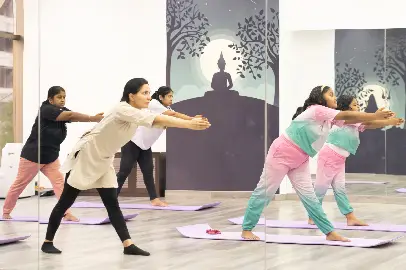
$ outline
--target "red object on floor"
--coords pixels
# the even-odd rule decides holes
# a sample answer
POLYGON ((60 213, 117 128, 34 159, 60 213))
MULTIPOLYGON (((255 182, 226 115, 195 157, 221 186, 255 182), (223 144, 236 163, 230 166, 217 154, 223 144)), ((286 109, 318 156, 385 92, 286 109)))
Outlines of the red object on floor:
POLYGON ((209 229, 205 231, 207 232, 205 233, 213 235, 217 234, 221 234, 221 232, 219 230, 209 229))

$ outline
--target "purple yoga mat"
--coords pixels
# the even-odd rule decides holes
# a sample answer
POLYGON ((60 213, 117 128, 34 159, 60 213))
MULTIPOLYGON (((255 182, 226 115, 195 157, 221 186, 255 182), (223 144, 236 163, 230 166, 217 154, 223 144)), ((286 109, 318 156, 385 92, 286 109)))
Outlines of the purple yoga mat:
POLYGON ((5 236, 0 236, 0 245, 5 244, 13 243, 19 241, 24 240, 30 237, 30 235, 26 235, 16 236, 7 235, 5 236))
MULTIPOLYGON (((77 222, 71 221, 62 221, 61 224, 73 224, 92 225, 98 225, 110 223, 110 221, 108 217, 106 218, 79 218, 81 219, 77 222)), ((129 220, 134 218, 139 214, 131 214, 127 215, 124 215, 125 220, 129 220)), ((40 222, 40 224, 48 224, 48 219, 41 219, 40 222)))
POLYGON ((380 185, 385 185, 389 183, 390 182, 385 182, 369 181, 346 181, 346 184, 365 184, 380 185))
POLYGON ((17 222, 38 222, 39 220, 39 218, 37 217, 32 217, 16 216, 12 216, 12 219, 6 219, 0 218, 0 221, 17 222))
MULTIPOLYGON (((406 225, 401 225, 379 224, 371 224, 368 226, 349 226, 345 223, 333 222, 334 229, 347 230, 370 231, 398 232, 406 232, 406 225)), ((266 220, 266 226, 273 228, 306 229, 317 229, 317 226, 308 224, 307 221, 293 221, 271 220, 266 220)), ((228 220, 234 224, 241 225, 243 222, 243 217, 234 218, 228 220)), ((264 225, 264 219, 262 218, 258 221, 258 225, 264 225)))
MULTIPOLYGON (((309 245, 326 245, 333 246, 356 247, 361 247, 366 248, 379 246, 393 242, 405 236, 402 235, 389 239, 384 239, 386 240, 378 239, 350 238, 351 242, 326 241, 325 236, 313 236, 291 235, 278 235, 259 233, 254 233, 262 240, 266 239, 266 243, 292 244, 309 245)), ((185 237, 199 239, 225 240, 246 241, 252 241, 241 238, 241 232, 221 232, 221 234, 215 235, 210 235, 206 233, 206 230, 212 228, 207 224, 198 224, 194 225, 186 226, 175 228, 185 237)))
POLYGON ((401 193, 406 193, 406 188, 400 188, 395 190, 398 192, 401 193))
MULTIPOLYGON (((154 206, 147 204, 125 204, 121 203, 120 206, 121 209, 139 209, 160 210, 185 211, 197 211, 217 206, 221 203, 219 202, 213 202, 215 203, 206 204, 198 206, 182 206, 170 205, 166 207, 160 207, 154 206)), ((72 208, 105 208, 105 207, 102 203, 82 202, 77 202, 72 205, 72 208)))

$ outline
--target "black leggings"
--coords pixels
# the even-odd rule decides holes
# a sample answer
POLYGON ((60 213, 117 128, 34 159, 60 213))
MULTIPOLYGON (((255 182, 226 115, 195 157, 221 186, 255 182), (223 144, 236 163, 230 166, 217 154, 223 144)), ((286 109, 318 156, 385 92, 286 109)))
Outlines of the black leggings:
POLYGON ((153 160, 151 148, 144 150, 138 147, 134 142, 130 141, 121 148, 121 154, 120 169, 117 175, 118 188, 117 192, 120 193, 123 186, 127 178, 131 172, 137 161, 142 172, 145 185, 151 200, 153 200, 157 198, 156 188, 154 183, 153 168, 153 160))
MULTIPOLYGON (((126 223, 118 203, 117 194, 117 188, 98 188, 97 190, 108 213, 109 218, 111 223, 115 229, 119 237, 122 242, 126 240, 131 239, 127 228, 126 223)), ((70 173, 67 173, 64 188, 60 198, 58 202, 55 206, 50 216, 49 223, 47 229, 46 236, 46 240, 53 241, 55 235, 60 225, 62 219, 65 213, 72 205, 81 191, 69 185, 66 180, 68 179, 70 173)))

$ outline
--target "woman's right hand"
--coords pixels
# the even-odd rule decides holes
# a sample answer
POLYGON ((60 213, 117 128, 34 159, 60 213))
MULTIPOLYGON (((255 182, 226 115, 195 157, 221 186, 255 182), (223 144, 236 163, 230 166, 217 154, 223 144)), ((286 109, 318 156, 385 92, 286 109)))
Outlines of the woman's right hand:
POLYGON ((385 108, 381 108, 379 109, 374 113, 376 117, 376 120, 382 120, 390 118, 395 116, 395 113, 391 112, 393 111, 387 110, 385 112, 385 108))
POLYGON ((194 118, 190 120, 187 121, 189 121, 188 125, 188 129, 197 130, 204 130, 210 127, 211 125, 208 121, 207 119, 199 118, 194 118))
POLYGON ((104 116, 104 113, 99 113, 91 117, 91 121, 94 122, 99 122, 104 118, 103 114, 104 116))

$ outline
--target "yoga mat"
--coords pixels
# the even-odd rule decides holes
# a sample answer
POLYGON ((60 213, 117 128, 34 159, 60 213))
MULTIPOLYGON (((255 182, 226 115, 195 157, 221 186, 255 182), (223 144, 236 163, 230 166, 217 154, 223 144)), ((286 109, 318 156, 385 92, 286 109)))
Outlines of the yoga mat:
POLYGON ((395 190, 398 192, 401 193, 406 193, 406 188, 400 188, 395 190))
MULTIPOLYGON (((147 204, 120 204, 120 208, 123 209, 139 209, 160 210, 182 211, 197 211, 217 206, 221 203, 219 202, 213 202, 215 203, 206 204, 198 206, 180 206, 172 205, 165 207, 160 207, 154 206, 147 204)), ((105 208, 105 207, 102 203, 82 202, 77 202, 72 205, 72 208, 105 208)))
MULTIPOLYGON (((406 232, 406 225, 401 225, 379 224, 371 224, 368 226, 349 226, 345 223, 333 222, 334 229, 346 230, 369 231, 373 231, 396 232, 406 232)), ((266 226, 273 228, 308 229, 317 229, 317 225, 310 225, 305 221, 293 221, 271 220, 266 220, 266 226)), ((229 219, 230 222, 237 225, 241 225, 243 222, 243 217, 229 219)), ((258 221, 258 225, 264 225, 264 219, 262 218, 258 221)))
MULTIPOLYGON (((386 240, 379 239, 349 238, 352 242, 327 241, 324 236, 313 236, 291 235, 278 235, 259 233, 254 233, 262 240, 266 239, 266 243, 292 244, 309 245, 327 245, 332 246, 355 247, 361 247, 366 248, 379 246, 393 242, 405 236, 401 235, 386 240)), ((246 241, 253 241, 241 238, 241 232, 221 232, 221 234, 213 235, 207 234, 206 230, 212 228, 207 224, 197 224, 195 225, 177 227, 178 232, 185 237, 199 239, 225 240, 246 241)))
MULTIPOLYGON (((61 224, 73 224, 92 225, 98 225, 110 223, 110 221, 108 217, 106 218, 79 218, 81 219, 77 222, 71 221, 66 221, 62 220, 61 224)), ((124 219, 127 220, 129 220, 134 218, 139 214, 131 214, 129 215, 124 215, 124 219)), ((49 219, 41 219, 40 222, 40 224, 48 224, 49 219)))
POLYGON ((7 236, 0 236, 0 245, 5 244, 13 243, 19 241, 24 240, 30 237, 30 235, 13 236, 9 235, 11 236, 5 235, 7 236))
POLYGON ((32 217, 16 216, 12 216, 12 219, 6 219, 0 218, 0 221, 17 222, 38 222, 39 218, 37 217, 32 217))
POLYGON ((385 182, 369 181, 346 181, 346 184, 365 184, 380 185, 385 185, 389 183, 390 182, 385 182))

